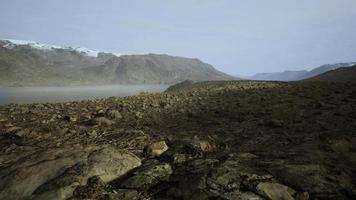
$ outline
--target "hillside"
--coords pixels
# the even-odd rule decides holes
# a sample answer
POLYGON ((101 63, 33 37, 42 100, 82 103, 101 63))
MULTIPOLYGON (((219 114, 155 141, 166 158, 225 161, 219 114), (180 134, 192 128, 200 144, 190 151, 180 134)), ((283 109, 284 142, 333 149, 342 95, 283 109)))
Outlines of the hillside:
POLYGON ((97 52, 83 48, 59 47, 32 42, 18 41, 14 42, 6 40, 0 40, 0 86, 25 86, 42 85, 47 86, 80 85, 115 84, 170 84, 179 82, 188 79, 196 81, 207 80, 215 80, 234 79, 233 77, 218 71, 212 66, 197 59, 193 59, 173 56, 152 54, 144 55, 129 55, 117 56, 117 54, 97 52))
POLYGON ((287 81, 291 81, 300 79, 300 77, 301 77, 308 73, 308 71, 304 70, 300 70, 302 71, 289 71, 270 73, 258 73, 254 75, 251 77, 247 77, 248 79, 255 80, 268 80, 287 81))
POLYGON ((187 79, 195 81, 210 80, 223 80, 234 79, 233 77, 218 71, 212 66, 197 59, 194 59, 179 57, 165 55, 151 54, 146 55, 126 55, 118 57, 115 57, 107 61, 104 65, 99 67, 97 73, 101 74, 113 83, 138 83, 161 84, 170 84, 180 82, 187 79))
POLYGON ((355 83, 303 82, 282 83, 278 82, 244 81, 208 81, 196 83, 186 82, 163 93, 149 94, 120 98, 114 97, 103 99, 76 102, 49 104, 28 104, 22 105, 12 104, 0 107, 0 199, 102 199, 115 200, 150 199, 154 200, 165 199, 222 199, 226 200, 247 199, 305 200, 312 199, 356 199, 356 163, 355 150, 356 140, 355 127, 356 87, 355 83))
POLYGON ((318 81, 337 82, 356 82, 356 65, 355 65, 351 67, 344 67, 340 68, 330 71, 324 73, 316 76, 306 80, 309 81, 318 81))
POLYGON ((246 77, 246 79, 255 80, 266 80, 287 81, 293 81, 307 79, 318 75, 328 71, 343 67, 348 67, 352 66, 356 64, 356 62, 352 62, 350 63, 344 63, 328 64, 317 67, 311 70, 290 71, 266 73, 259 73, 249 77, 246 77))
POLYGON ((28 44, 18 45, 12 44, 10 47, 8 42, 1 41, 4 43, 0 43, 0 86, 24 86, 43 85, 47 86, 76 85, 93 83, 100 81, 94 76, 87 76, 86 69, 103 64, 107 59, 103 59, 103 55, 96 57, 89 56, 82 52, 71 49, 52 48, 50 49, 36 48, 28 44))

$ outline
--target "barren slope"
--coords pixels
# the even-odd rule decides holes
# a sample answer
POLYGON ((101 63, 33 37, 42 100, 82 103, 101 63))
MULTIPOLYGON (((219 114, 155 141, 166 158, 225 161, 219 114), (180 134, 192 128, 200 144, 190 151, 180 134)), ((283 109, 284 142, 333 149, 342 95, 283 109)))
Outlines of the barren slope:
POLYGON ((309 199, 356 199, 356 167, 356 85, 351 83, 305 82, 288 83, 245 81, 220 81, 216 82, 201 82, 160 94, 145 94, 133 97, 115 98, 57 104, 8 105, 0 107, 0 147, 0 195, 7 196, 15 194, 19 197, 55 195, 64 194, 80 199, 134 199, 309 199), (112 156, 113 162, 108 164, 106 158, 100 159, 103 151, 112 156), (156 157, 151 156, 149 148, 156 149, 156 157), (121 159, 128 162, 123 166, 116 159, 121 159), (147 145, 160 141, 156 146, 147 148, 147 145), (138 156, 142 163, 138 163, 137 159, 128 151, 138 156), (133 170, 122 177, 123 170, 133 170), (15 173, 22 174, 15 179, 11 178, 15 173), (26 193, 22 192, 20 186, 27 188, 26 193), (114 172, 115 166, 122 171, 114 172), (33 183, 25 186, 21 183, 33 183), (37 171, 35 175, 30 171, 37 171))

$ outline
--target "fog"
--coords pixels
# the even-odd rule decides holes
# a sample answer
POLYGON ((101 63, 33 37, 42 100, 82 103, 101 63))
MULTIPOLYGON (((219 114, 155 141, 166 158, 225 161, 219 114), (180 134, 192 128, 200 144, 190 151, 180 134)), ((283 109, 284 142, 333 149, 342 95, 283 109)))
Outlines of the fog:
POLYGON ((92 99, 99 98, 115 96, 120 97, 134 95, 136 95, 142 92, 161 92, 165 90, 169 85, 108 85, 106 86, 85 86, 63 87, 0 87, 0 104, 19 103, 35 103, 58 102, 66 102, 71 101, 92 99))

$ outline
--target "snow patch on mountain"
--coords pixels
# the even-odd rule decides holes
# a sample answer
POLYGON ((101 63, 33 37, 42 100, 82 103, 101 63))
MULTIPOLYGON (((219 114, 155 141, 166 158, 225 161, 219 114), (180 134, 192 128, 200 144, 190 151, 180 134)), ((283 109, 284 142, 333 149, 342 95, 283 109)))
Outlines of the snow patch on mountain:
MULTIPOLYGON (((41 43, 33 41, 24 40, 10 39, 0 39, 2 46, 6 48, 11 49, 18 45, 29 45, 30 47, 42 50, 46 50, 61 49, 77 51, 78 52, 83 53, 88 56, 95 57, 97 57, 99 52, 99 51, 86 48, 82 47, 67 47, 55 45, 45 44, 47 43, 41 43)), ((123 54, 114 53, 114 55, 119 56, 123 54)))

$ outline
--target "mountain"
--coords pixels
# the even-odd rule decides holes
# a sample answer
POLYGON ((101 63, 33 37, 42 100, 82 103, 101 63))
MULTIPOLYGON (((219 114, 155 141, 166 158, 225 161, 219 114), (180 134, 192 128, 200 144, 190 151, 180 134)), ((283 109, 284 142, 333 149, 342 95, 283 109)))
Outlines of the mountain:
POLYGON ((162 84, 171 84, 187 80, 201 81, 206 80, 219 80, 234 79, 233 77, 216 70, 214 67, 197 59, 186 58, 166 55, 152 54, 145 55, 126 55, 112 58, 103 65, 98 67, 97 72, 107 78, 110 82, 117 83, 139 83, 162 84))
POLYGON ((346 63, 328 64, 320 66, 309 71, 305 70, 295 71, 289 71, 270 73, 259 73, 249 77, 246 79, 257 80, 266 80, 287 81, 291 81, 307 79, 318 75, 328 71, 336 69, 342 67, 348 67, 352 66, 356 64, 356 62, 352 62, 350 63, 346 63))
POLYGON ((213 80, 234 79, 233 77, 218 71, 212 66, 196 59, 154 54, 142 55, 122 55, 111 53, 100 52, 80 47, 75 48, 69 47, 63 47, 39 43, 30 41, 14 40, 0 40, 0 86, 36 86, 40 85, 51 86, 78 85, 117 84, 173 84, 188 79, 195 81, 206 80, 213 80))
POLYGON ((274 80, 285 81, 298 80, 299 78, 300 77, 308 73, 308 71, 304 70, 300 70, 302 71, 289 71, 270 73, 258 73, 251 77, 249 77, 249 79, 256 80, 274 80))
POLYGON ((51 50, 58 49, 74 51, 90 56, 96 57, 98 55, 99 51, 89 49, 81 47, 64 47, 56 45, 52 45, 33 41, 21 40, 7 39, 3 39, 1 40, 0 41, 0 45, 6 48, 11 49, 17 48, 25 46, 30 47, 34 49, 43 50, 51 50))
POLYGON ((350 67, 343 67, 333 70, 329 71, 311 78, 306 80, 309 81, 317 81, 336 82, 356 82, 356 65, 354 65, 350 67))
POLYGON ((350 67, 356 65, 356 62, 353 62, 349 63, 345 63, 329 64, 323 65, 314 69, 310 71, 301 78, 301 79, 305 79, 313 77, 326 72, 337 69, 343 67, 350 67))
POLYGON ((23 85, 27 86, 40 85, 66 85, 71 84, 75 85, 84 84, 89 84, 98 81, 95 77, 88 77, 85 71, 89 68, 103 64, 108 60, 101 54, 94 57, 92 53, 93 52, 80 50, 72 48, 63 48, 51 47, 47 45, 43 45, 30 43, 23 44, 13 43, 9 41, 0 41, 0 85, 11 86, 23 85))

